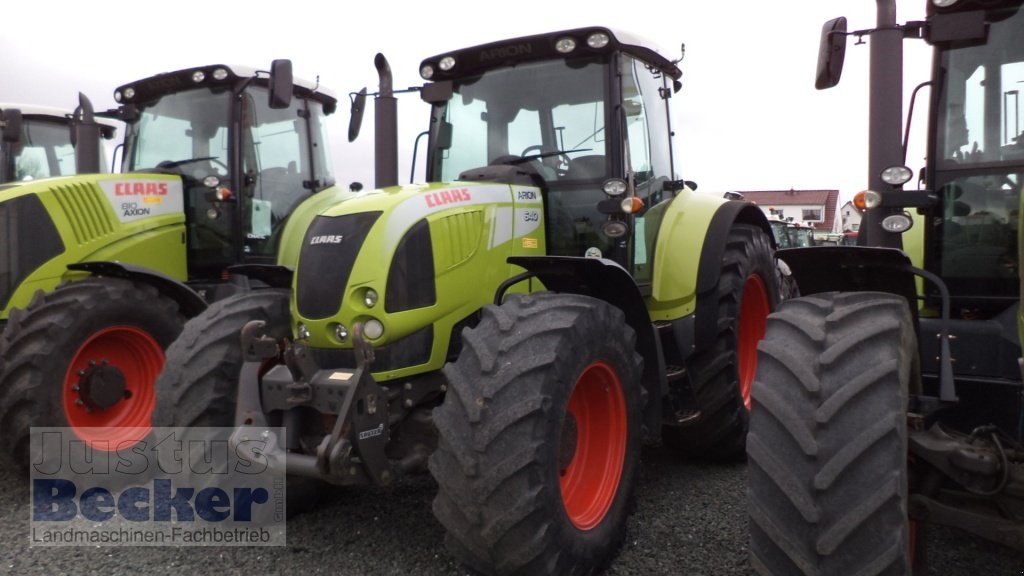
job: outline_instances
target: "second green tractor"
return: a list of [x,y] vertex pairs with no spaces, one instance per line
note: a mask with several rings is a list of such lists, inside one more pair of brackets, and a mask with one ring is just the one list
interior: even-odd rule
[[397,186],[394,102],[389,68],[382,56],[376,60],[382,88],[377,96],[377,189],[340,193],[307,224],[289,225],[282,235],[282,253],[297,253],[296,261],[261,275],[276,285],[219,301],[193,319],[167,353],[167,367],[158,381],[154,426],[239,426],[241,431],[281,426],[288,430],[278,452],[291,478],[313,478],[339,485],[391,483],[402,474],[429,469],[440,487],[432,509],[446,530],[448,547],[459,560],[477,572],[492,574],[579,574],[600,570],[622,544],[643,440],[660,439],[687,455],[726,459],[743,453],[757,345],[779,297],[770,226],[757,206],[694,192],[695,184],[679,179],[673,160],[669,100],[681,88],[679,67],[646,44],[597,26],[512,39],[440,54],[422,61],[420,96],[431,108],[426,166],[428,184]]

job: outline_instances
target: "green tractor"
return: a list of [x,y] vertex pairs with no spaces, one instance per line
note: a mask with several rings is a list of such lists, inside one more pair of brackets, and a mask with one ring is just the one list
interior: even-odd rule
[[72,114],[53,108],[33,106],[0,104],[0,184],[15,181],[31,180],[48,177],[105,172],[103,141],[112,139],[116,131],[116,124],[107,120],[95,118],[91,104],[85,96],[80,94],[80,106]]
[[[1021,189],[1024,184],[1024,138],[1018,87],[1024,80],[1024,13],[1021,0],[929,0],[926,21],[897,24],[895,0],[877,0],[877,27],[848,33],[844,17],[823,26],[817,86],[825,89],[838,83],[848,35],[869,39],[871,50],[869,189],[862,196],[867,208],[855,245],[779,251],[796,278],[801,297],[786,301],[769,318],[766,336],[760,345],[747,448],[749,467],[750,558],[753,569],[764,575],[905,574],[923,565],[921,529],[931,523],[956,527],[1020,550],[1024,549],[1024,456],[1020,331]],[[903,189],[914,173],[907,167],[902,112],[903,40],[924,39],[934,48],[928,121],[927,162],[917,190]]]
[[120,106],[104,114],[126,124],[121,173],[39,179],[0,185],[0,323],[3,329],[0,380],[0,428],[6,439],[4,454],[16,467],[25,468],[31,426],[69,426],[94,447],[113,449],[129,429],[147,429],[155,401],[153,385],[164,363],[164,349],[178,336],[186,320],[204,310],[210,302],[260,284],[259,277],[234,273],[231,266],[275,263],[283,223],[300,202],[315,193],[325,194],[334,185],[324,133],[324,117],[336,109],[336,98],[307,82],[293,82],[290,61],[280,60],[269,73],[218,64],[162,74],[119,87],[114,95]]
[[[675,177],[668,99],[681,87],[679,67],[646,44],[599,26],[510,39],[441,54],[422,61],[420,97],[431,106],[425,183],[358,191],[323,209],[310,223],[290,223],[281,242],[299,248],[294,270],[277,269],[281,284],[218,302],[188,323],[182,336],[169,348],[167,366],[157,383],[156,426],[240,426],[236,435],[269,438],[271,426],[287,429],[286,439],[272,439],[271,460],[283,461],[292,479],[315,479],[339,485],[392,483],[398,476],[428,468],[440,486],[433,508],[455,556],[475,571],[491,574],[572,574],[596,571],[613,557],[622,541],[638,472],[641,441],[662,439],[685,454],[727,459],[743,453],[757,342],[778,296],[770,226],[759,209],[750,203],[695,193],[694,184]],[[390,68],[378,54],[376,184],[397,183],[394,101]]]

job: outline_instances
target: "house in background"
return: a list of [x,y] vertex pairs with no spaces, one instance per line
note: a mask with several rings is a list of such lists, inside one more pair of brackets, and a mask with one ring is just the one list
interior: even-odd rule
[[841,224],[841,232],[858,232],[862,216],[860,210],[855,207],[852,202],[848,201],[840,208]]
[[766,215],[779,217],[797,224],[811,227],[817,235],[835,234],[840,232],[836,217],[839,194],[838,190],[789,190],[787,191],[743,191],[739,192],[747,200],[757,204]]

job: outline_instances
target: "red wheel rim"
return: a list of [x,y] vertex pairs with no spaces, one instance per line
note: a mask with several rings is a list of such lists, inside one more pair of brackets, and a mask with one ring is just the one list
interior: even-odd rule
[[743,288],[743,295],[739,313],[739,333],[737,339],[738,371],[740,390],[746,410],[751,410],[751,388],[756,373],[757,361],[757,345],[764,337],[766,331],[767,317],[770,312],[769,300],[765,284],[757,274],[748,277]]
[[628,429],[626,404],[620,381],[614,369],[604,362],[595,362],[587,367],[580,376],[574,387],[566,409],[566,423],[575,422],[575,430],[567,429],[572,427],[563,424],[562,445],[566,442],[565,435],[575,433],[575,450],[566,466],[561,471],[560,483],[563,505],[570,520],[579,530],[590,530],[600,524],[615,500],[624,467]]
[[[67,421],[79,438],[97,449],[112,450],[142,438],[151,429],[151,415],[155,405],[154,383],[164,364],[163,348],[147,332],[132,326],[114,326],[99,331],[91,335],[76,352],[65,375],[63,391],[63,404]],[[124,396],[110,406],[99,408],[91,406],[82,388],[83,378],[98,365],[118,370],[123,377]]]

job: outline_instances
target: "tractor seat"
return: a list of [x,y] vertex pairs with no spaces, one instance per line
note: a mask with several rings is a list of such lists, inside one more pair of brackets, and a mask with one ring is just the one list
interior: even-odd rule
[[606,156],[602,155],[586,155],[573,158],[569,164],[567,172],[564,179],[569,180],[598,179],[605,178],[608,172],[607,167]]

